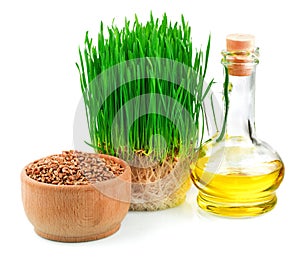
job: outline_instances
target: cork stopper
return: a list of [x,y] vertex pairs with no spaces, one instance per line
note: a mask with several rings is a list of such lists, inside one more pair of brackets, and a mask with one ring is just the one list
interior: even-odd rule
[[236,55],[233,55],[229,60],[231,64],[228,67],[228,71],[230,75],[237,76],[247,76],[251,75],[253,67],[254,66],[249,65],[249,58],[246,54],[240,53],[242,54],[237,54],[238,52],[245,51],[252,52],[254,51],[255,43],[255,38],[253,35],[247,34],[231,34],[226,37],[226,43],[227,51],[229,52],[236,53]]
[[252,51],[254,50],[255,38],[253,35],[247,34],[231,34],[226,37],[227,51],[240,51],[245,50]]

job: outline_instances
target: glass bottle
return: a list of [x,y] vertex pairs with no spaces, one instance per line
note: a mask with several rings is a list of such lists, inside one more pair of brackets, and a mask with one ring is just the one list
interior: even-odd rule
[[223,98],[229,101],[228,110],[224,120],[227,121],[224,132],[219,132],[201,146],[198,159],[191,166],[191,177],[194,183],[199,190],[197,201],[200,208],[215,214],[232,217],[243,217],[259,215],[269,211],[275,206],[277,199],[275,192],[283,179],[284,171],[284,165],[279,155],[267,144],[256,137],[254,116],[255,92],[255,72],[259,54],[258,48],[254,49],[254,39],[252,35],[233,34],[226,37],[227,49],[222,52],[223,57],[222,62],[228,74],[228,84],[224,89]]

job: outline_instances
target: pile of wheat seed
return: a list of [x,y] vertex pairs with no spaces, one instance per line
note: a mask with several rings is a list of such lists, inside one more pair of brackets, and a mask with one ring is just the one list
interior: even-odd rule
[[26,174],[31,178],[37,181],[50,184],[59,185],[83,185],[108,180],[116,177],[123,173],[125,169],[120,164],[116,163],[112,160],[108,160],[100,157],[99,154],[88,153],[71,150],[69,151],[63,151],[62,154],[53,155],[33,162],[26,167]]

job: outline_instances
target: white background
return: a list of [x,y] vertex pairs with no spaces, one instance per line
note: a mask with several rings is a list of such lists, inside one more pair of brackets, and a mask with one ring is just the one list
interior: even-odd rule
[[[1,92],[0,96],[1,134],[1,204],[0,259],[15,259],[18,255],[24,259],[86,259],[90,258],[101,259],[246,259],[300,259],[299,244],[300,225],[299,166],[299,136],[298,119],[300,94],[299,73],[300,49],[299,30],[299,10],[295,1],[230,1],[199,0],[195,1],[132,1],[55,1],[12,1],[0,2],[0,76]],[[149,17],[150,9],[157,18],[166,12],[172,21],[180,21],[180,13],[184,14],[191,26],[194,45],[206,44],[208,33],[212,33],[212,42],[209,74],[218,80],[222,80],[222,68],[220,64],[220,52],[225,46],[226,34],[238,32],[255,34],[261,51],[260,63],[257,74],[256,111],[256,123],[258,136],[272,145],[283,158],[286,168],[285,178],[277,193],[279,202],[274,210],[260,217],[238,220],[228,219],[209,216],[199,211],[195,201],[196,191],[192,189],[185,204],[173,209],[157,212],[129,213],[123,222],[120,231],[106,239],[87,243],[67,244],[48,241],[37,236],[23,211],[20,190],[20,171],[26,164],[38,158],[73,148],[73,119],[75,110],[81,96],[78,73],[74,63],[78,60],[78,46],[83,43],[86,29],[95,36],[101,19],[108,26],[114,17],[117,25],[122,23],[126,15],[130,20],[136,12],[143,22]]]

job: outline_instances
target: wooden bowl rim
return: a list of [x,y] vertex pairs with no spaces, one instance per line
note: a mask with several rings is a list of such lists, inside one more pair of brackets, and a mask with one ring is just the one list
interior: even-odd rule
[[[21,176],[21,181],[23,182],[27,182],[33,185],[39,185],[44,188],[54,189],[69,190],[88,190],[95,189],[94,185],[89,183],[90,184],[78,185],[59,185],[47,183],[40,182],[33,179],[29,177],[26,173],[26,169],[30,163],[29,163],[22,169]],[[103,154],[97,154],[102,158],[109,159],[115,161],[115,162],[120,164],[125,169],[123,173],[120,175],[114,178],[100,182],[99,183],[101,186],[101,183],[105,183],[105,185],[109,184],[110,181],[112,185],[115,185],[117,179],[118,180],[131,182],[131,169],[128,163],[125,161],[117,157],[109,155]],[[129,176],[129,181],[125,179],[128,174]],[[43,157],[37,160],[41,160],[48,157],[47,155],[47,157]]]

